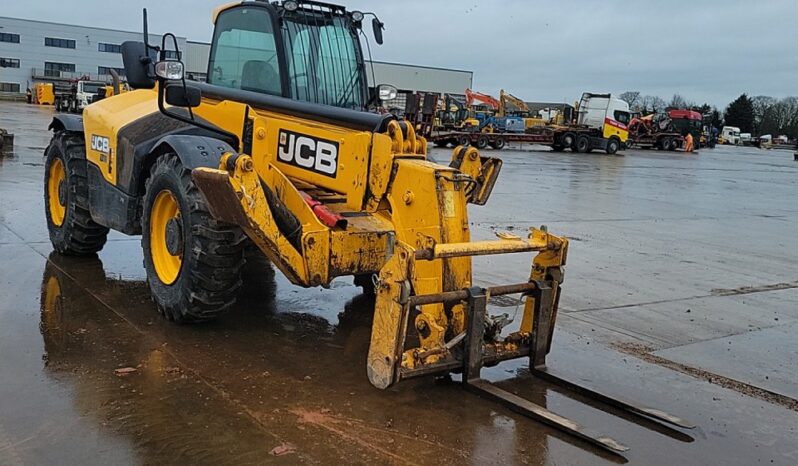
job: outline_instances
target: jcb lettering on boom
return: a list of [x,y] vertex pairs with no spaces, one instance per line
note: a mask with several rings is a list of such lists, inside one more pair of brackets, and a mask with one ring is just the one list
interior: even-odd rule
[[306,135],[285,130],[281,130],[279,134],[278,147],[278,157],[280,161],[317,172],[326,176],[335,177],[337,172],[338,143],[331,141],[317,138]]

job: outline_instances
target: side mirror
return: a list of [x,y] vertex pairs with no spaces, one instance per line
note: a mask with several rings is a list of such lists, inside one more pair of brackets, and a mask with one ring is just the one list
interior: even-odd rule
[[171,83],[166,85],[165,90],[165,100],[167,104],[177,107],[186,107],[193,108],[199,106],[201,102],[201,90],[197,87],[189,85],[184,86],[179,83]]
[[384,101],[392,100],[396,98],[398,94],[398,89],[391,85],[384,84],[377,85],[378,100],[385,102]]
[[374,17],[372,21],[373,32],[375,40],[379,45],[383,45],[383,36],[382,32],[384,27],[384,23],[380,22],[378,18]]
[[152,68],[152,60],[149,55],[146,46],[143,42],[135,41],[126,41],[121,45],[123,62],[125,71],[129,85],[134,89],[152,89],[155,85],[154,74]]

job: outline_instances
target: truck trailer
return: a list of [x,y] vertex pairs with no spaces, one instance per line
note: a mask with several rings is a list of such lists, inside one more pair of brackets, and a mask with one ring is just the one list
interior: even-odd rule
[[599,150],[614,154],[625,147],[628,137],[628,126],[630,119],[629,107],[627,103],[609,94],[584,93],[577,107],[575,121],[570,124],[549,124],[530,127],[523,132],[505,131],[443,131],[433,130],[426,136],[429,141],[441,147],[448,145],[473,145],[479,149],[502,149],[510,142],[544,145],[557,152],[569,149],[574,152],[583,153]]

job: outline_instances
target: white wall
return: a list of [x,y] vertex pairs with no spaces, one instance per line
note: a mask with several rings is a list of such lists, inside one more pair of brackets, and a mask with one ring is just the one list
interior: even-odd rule
[[[141,32],[118,31],[106,29],[53,23],[4,17],[0,17],[0,32],[20,34],[20,43],[0,42],[0,57],[20,59],[20,68],[0,68],[0,82],[19,82],[22,94],[31,80],[32,69],[37,69],[37,74],[43,74],[44,62],[53,62],[75,64],[76,75],[87,74],[96,77],[99,66],[122,68],[122,59],[119,53],[102,52],[98,50],[98,43],[120,44],[125,41],[142,39]],[[51,47],[45,46],[45,37],[75,40],[75,49]],[[150,34],[151,43],[160,45],[162,36]],[[178,44],[182,51],[186,49],[186,38],[178,38]]]
[[464,94],[465,89],[472,87],[473,79],[473,72],[404,64],[389,63],[373,61],[374,78],[372,78],[372,70],[370,64],[366,61],[366,71],[370,87],[380,84],[390,84],[401,90],[414,91],[423,91],[456,94]]

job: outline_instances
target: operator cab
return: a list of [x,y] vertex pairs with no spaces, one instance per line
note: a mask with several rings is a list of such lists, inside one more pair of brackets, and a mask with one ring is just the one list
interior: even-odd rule
[[[285,97],[290,99],[363,111],[368,107],[369,93],[362,50],[359,38],[364,14],[358,11],[350,12],[341,6],[317,2],[288,0],[280,4],[261,1],[248,1],[222,6],[214,14],[215,29],[210,54],[208,73],[208,84]],[[376,41],[381,42],[382,23],[377,20],[374,24]]]

